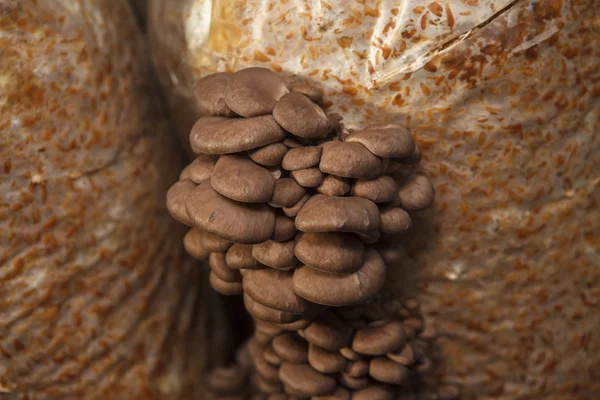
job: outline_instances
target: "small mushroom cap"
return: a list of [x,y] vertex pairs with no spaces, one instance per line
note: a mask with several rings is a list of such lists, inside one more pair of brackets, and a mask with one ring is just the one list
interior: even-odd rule
[[301,318],[301,314],[296,314],[289,312],[276,309],[266,306],[254,300],[251,296],[244,292],[243,297],[244,305],[248,313],[257,319],[264,321],[276,323],[288,323],[293,322]]
[[349,391],[345,388],[341,386],[337,386],[334,392],[331,394],[323,396],[315,396],[311,397],[311,400],[351,400],[351,395]]
[[166,201],[167,208],[170,214],[177,220],[191,227],[192,222],[186,211],[186,202],[191,193],[193,192],[197,185],[190,180],[182,180],[184,181],[179,181],[172,185],[167,192]]
[[341,384],[350,389],[358,390],[366,388],[369,384],[369,380],[367,376],[361,377],[352,377],[345,373],[340,376],[339,380]]
[[397,363],[386,357],[377,357],[370,360],[369,371],[370,376],[381,382],[397,385],[406,383],[409,379],[410,372],[406,366]]
[[347,364],[347,360],[337,351],[331,351],[310,343],[308,351],[308,362],[314,369],[322,373],[337,373],[342,371]]
[[265,266],[259,263],[252,255],[253,245],[235,244],[226,252],[226,263],[230,268],[239,270],[244,269],[261,269],[265,267]]
[[348,360],[355,361],[364,359],[365,357],[357,353],[349,347],[345,347],[339,350],[341,355]]
[[399,234],[407,232],[412,226],[412,221],[409,214],[401,208],[397,207],[390,207],[392,208],[387,208],[380,211],[381,223],[381,232],[388,234]]
[[322,172],[337,176],[348,178],[367,179],[372,179],[377,177],[381,172],[382,163],[381,159],[376,156],[360,143],[352,143],[332,141],[322,144],[323,150],[320,162],[319,167]]
[[371,384],[367,387],[353,392],[351,400],[375,400],[373,399],[382,400],[395,400],[395,394],[393,389],[382,385]]
[[315,187],[321,184],[324,178],[323,174],[319,168],[313,167],[315,168],[310,168],[292,171],[290,175],[299,185],[310,188]]
[[267,347],[264,352],[263,355],[264,359],[269,363],[273,365],[278,366],[283,362],[283,359],[274,351],[273,347]]
[[199,184],[210,179],[213,170],[218,158],[214,155],[210,155],[202,154],[195,159],[185,168],[189,168],[189,179]]
[[[280,393],[283,389],[283,385],[278,381],[272,380],[268,380],[257,374],[253,379],[254,385],[258,388],[260,392],[265,394],[269,394],[268,400],[289,400],[289,397],[287,395]],[[245,396],[244,400],[248,398]],[[285,397],[278,397],[283,396]]]
[[199,119],[192,128],[190,135],[190,144],[194,152],[198,154],[202,153],[207,154],[228,154],[251,150],[282,140],[287,134],[276,122],[271,115],[258,116],[260,117],[248,118],[204,117]]
[[179,175],[178,180],[181,181],[189,180],[190,178],[190,170],[191,164],[189,164],[183,168]]
[[323,181],[321,183],[316,189],[318,193],[329,196],[343,196],[350,191],[350,184],[343,178],[331,175],[329,175],[324,177]]
[[288,149],[282,142],[277,142],[248,152],[249,157],[258,164],[271,167],[280,165]]
[[278,378],[278,369],[269,364],[263,357],[265,346],[261,344],[254,339],[248,341],[247,349],[248,347],[248,353],[257,372],[264,378],[271,381],[276,381]]
[[269,240],[260,244],[254,245],[252,253],[253,257],[263,264],[275,269],[288,270],[294,268],[298,263],[298,261],[294,254],[295,241],[282,242],[284,243]]
[[279,334],[285,332],[278,324],[274,323],[267,322],[259,320],[254,320],[255,333],[262,333],[272,338]]
[[297,314],[302,314],[308,311],[309,303],[295,294],[292,289],[292,273],[269,268],[258,270],[248,270],[243,277],[243,285],[244,291],[256,301],[268,307]]
[[276,216],[274,231],[273,236],[273,240],[278,242],[282,242],[290,240],[294,238],[297,232],[294,220],[285,216],[281,215]]
[[268,201],[273,194],[275,182],[270,172],[264,168],[259,166],[245,156],[241,155],[224,155],[219,158],[212,173],[211,180],[211,186],[222,195],[233,200],[246,203],[263,203]]
[[275,211],[265,204],[248,204],[236,202],[221,195],[213,189],[208,182],[204,182],[193,190],[186,202],[186,211],[194,225],[207,232],[233,242],[245,244],[254,244],[263,242],[269,239],[273,234],[275,219]]
[[283,211],[286,216],[291,217],[296,217],[299,212],[309,200],[311,197],[311,195],[307,193],[300,199],[297,203],[290,207],[283,207]]
[[365,260],[362,267],[356,272],[345,274],[333,274],[316,270],[305,266],[295,270],[293,278],[293,291],[303,298],[314,303],[332,306],[343,306],[364,303],[374,298],[380,291],[384,284],[386,273],[386,266],[380,255],[374,249],[367,249]]
[[209,257],[209,265],[213,273],[218,277],[224,281],[229,282],[241,282],[242,278],[238,270],[233,269],[226,265],[226,258],[224,253],[211,253]]
[[306,193],[306,189],[299,185],[294,179],[288,178],[282,178],[275,181],[273,194],[269,202],[270,205],[274,207],[290,207],[298,203]]
[[336,387],[336,380],[332,377],[322,374],[315,370],[307,364],[295,364],[288,362],[284,362],[279,369],[279,377],[283,384],[306,396],[320,396],[333,393]]
[[433,203],[435,195],[435,189],[432,183],[426,176],[418,174],[414,174],[407,177],[400,183],[400,187],[397,195],[392,204],[398,206],[399,206],[408,211],[420,211],[426,209]]
[[301,363],[306,363],[308,360],[308,343],[296,333],[291,332],[285,333],[279,335],[273,339],[272,344],[274,350],[280,357],[286,361],[298,364]]
[[406,337],[402,322],[398,321],[390,321],[380,325],[370,325],[358,330],[355,334],[352,344],[352,349],[362,354],[373,355],[382,355],[400,350],[406,343]]
[[304,95],[313,101],[319,103],[322,99],[323,95],[321,89],[312,85],[311,83],[305,82],[295,82],[286,84],[291,92],[300,93]]
[[203,246],[207,251],[212,252],[224,253],[231,247],[233,243],[221,238],[211,234],[198,230],[201,237]]
[[358,270],[363,264],[365,253],[364,245],[353,235],[335,232],[333,233],[301,233],[298,237],[296,242],[295,253],[299,260],[306,265],[312,268],[328,272],[341,273],[349,273]]
[[289,323],[285,323],[279,324],[280,327],[285,330],[290,331],[298,331],[307,327],[312,321],[311,319],[307,319],[304,315],[303,318],[293,322]]
[[357,131],[353,132],[344,139],[346,142],[359,143],[365,146],[369,151],[378,156],[382,157],[399,158],[406,157],[412,154],[415,148],[415,144],[411,134],[406,128],[398,125],[386,125],[361,131]]
[[372,231],[362,232],[358,232],[357,235],[363,243],[370,244],[372,244],[378,242],[381,236],[381,231],[379,230],[370,230]]
[[380,217],[378,208],[374,203],[366,199],[355,197],[329,197],[321,195],[314,195],[314,200],[306,204],[298,213],[295,221],[297,229],[304,232],[335,232],[333,231],[346,232],[363,233],[376,230],[380,227]]
[[353,333],[352,328],[339,319],[332,311],[325,311],[303,331],[305,339],[310,343],[329,350],[338,350],[348,345],[351,341],[352,333]]
[[285,170],[292,171],[313,167],[319,164],[320,159],[322,152],[322,147],[316,146],[307,146],[303,147],[290,149],[285,155],[282,161],[282,166]]
[[392,201],[398,192],[398,186],[395,180],[391,176],[383,175],[376,178],[368,180],[357,180],[353,186],[351,191],[351,195],[365,198],[377,203],[382,203]]
[[219,293],[226,295],[237,295],[242,294],[243,290],[242,289],[242,284],[239,282],[229,282],[225,281],[219,278],[212,270],[209,275],[209,281],[212,288]]
[[246,382],[246,374],[242,367],[234,363],[232,365],[225,367],[216,367],[206,374],[206,382],[211,389],[221,394],[231,394],[240,391],[244,386]]
[[203,244],[203,240],[204,236],[202,232],[192,227],[186,234],[184,238],[184,247],[188,254],[195,258],[199,260],[207,260],[209,256],[210,252],[204,248]]
[[344,372],[348,375],[356,378],[368,375],[369,367],[369,362],[365,360],[358,360],[356,361],[352,361],[347,363],[346,367]]
[[414,348],[410,344],[406,344],[401,350],[394,353],[388,353],[387,357],[397,363],[408,366],[415,364],[420,359],[420,355],[419,351]]
[[194,86],[194,93],[198,107],[198,108],[202,115],[207,115],[231,117],[235,116],[235,113],[226,105],[224,97],[226,84],[232,73],[220,72],[222,73],[214,73],[204,77],[196,82]]
[[299,148],[303,147],[303,144],[296,138],[289,136],[283,140],[283,144],[287,146],[289,148]]
[[243,69],[238,71],[231,76],[227,82],[225,92],[225,101],[231,110],[244,117],[253,117],[272,113],[276,104],[283,96],[289,92],[280,75],[268,69],[257,67]]
[[328,118],[322,109],[303,94],[296,92],[291,92],[280,99],[275,106],[273,110],[273,115],[277,122],[286,130],[296,136],[304,138],[321,138],[326,136],[331,130]]

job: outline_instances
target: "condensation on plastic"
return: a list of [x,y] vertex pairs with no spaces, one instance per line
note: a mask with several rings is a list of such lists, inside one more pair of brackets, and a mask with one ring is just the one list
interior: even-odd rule
[[464,385],[466,398],[487,399],[600,399],[600,209],[600,143],[598,138],[600,81],[600,3],[596,0],[427,0],[276,0],[180,0],[172,1],[150,0],[149,31],[155,66],[183,142],[198,115],[191,90],[194,80],[216,71],[236,71],[251,64],[310,78],[324,86],[329,111],[341,114],[349,128],[382,121],[402,123],[410,127],[424,153],[424,167],[438,189],[435,210],[417,218],[428,227],[406,239],[409,251],[419,265],[417,275],[405,266],[391,267],[387,294],[398,298],[417,290],[429,322],[438,329],[440,357],[435,379]]
[[144,54],[145,44],[128,3],[109,0],[64,0],[26,1],[0,0],[0,399],[193,399],[201,373],[210,363],[226,356],[227,328],[215,296],[202,269],[184,255],[182,245],[183,227],[169,216],[165,207],[165,192],[177,177],[181,158],[150,89],[149,69]]

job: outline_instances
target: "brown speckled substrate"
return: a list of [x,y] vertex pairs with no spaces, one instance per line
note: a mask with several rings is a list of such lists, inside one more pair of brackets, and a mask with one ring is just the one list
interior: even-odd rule
[[[597,32],[597,1],[583,1],[415,1],[351,2],[331,1],[305,9],[303,2],[294,0],[269,2],[266,10],[259,1],[218,1],[210,14],[192,7],[184,19],[181,10],[199,3],[186,0],[175,2],[150,1],[150,15],[161,15],[149,26],[157,68],[173,111],[180,117],[180,134],[185,137],[197,117],[190,88],[196,79],[217,71],[233,71],[253,64],[319,81],[325,89],[324,98],[350,127],[385,121],[409,127],[424,154],[422,163],[438,188],[433,223],[421,230],[408,247],[420,270],[421,285],[416,290],[428,323],[434,324],[440,335],[440,351],[448,362],[437,379],[464,384],[474,399],[595,399],[600,397],[599,376],[600,355],[598,274],[600,238],[599,183],[599,83],[600,59]],[[388,295],[393,298],[395,289],[407,286],[403,275],[390,277]],[[211,30],[208,39],[199,41],[206,28]]]

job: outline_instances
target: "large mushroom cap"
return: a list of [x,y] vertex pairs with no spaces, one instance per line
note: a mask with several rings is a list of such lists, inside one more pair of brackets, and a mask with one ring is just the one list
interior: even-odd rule
[[343,370],[347,363],[347,360],[337,351],[332,351],[310,343],[308,353],[308,362],[314,369],[322,373],[337,373]]
[[327,175],[316,189],[318,193],[329,196],[343,196],[350,191],[350,185],[344,178],[331,175]]
[[305,339],[301,338],[298,334],[291,332],[278,335],[278,336],[273,339],[272,344],[274,350],[283,360],[298,364],[301,363],[306,363],[308,360],[308,344]]
[[230,109],[242,116],[247,117],[253,117],[272,113],[276,104],[283,96],[289,92],[283,80],[280,75],[268,69],[256,67],[243,69],[238,71],[231,76],[226,85],[225,94],[225,100]]
[[369,374],[374,378],[381,382],[397,385],[406,383],[408,381],[410,372],[406,366],[397,363],[386,357],[377,357],[370,360],[369,370]]
[[376,156],[360,143],[352,143],[332,141],[322,144],[323,150],[319,166],[320,170],[331,175],[348,178],[367,179],[372,179],[377,177],[382,171],[382,162],[380,158]]
[[202,115],[207,115],[231,117],[235,116],[235,113],[226,105],[224,97],[226,84],[232,73],[220,72],[222,73],[214,73],[204,77],[196,82],[194,86],[194,93],[198,107],[198,108]]
[[376,178],[368,180],[357,180],[353,186],[351,191],[351,195],[365,198],[377,203],[382,203],[392,201],[398,192],[398,186],[396,182],[392,177],[386,175],[382,175]]
[[296,242],[295,253],[299,260],[306,265],[326,272],[345,273],[353,272],[359,269],[363,264],[365,252],[364,247],[361,242],[354,235],[334,232],[336,233],[304,233],[300,234]]
[[406,157],[411,155],[415,149],[415,144],[411,134],[406,128],[398,125],[386,125],[376,128],[353,132],[344,139],[346,142],[359,143],[365,146],[371,152],[376,155],[381,157],[400,158]]
[[259,320],[276,323],[290,323],[296,321],[301,318],[301,315],[281,310],[266,306],[253,299],[248,293],[244,292],[243,297],[244,305],[248,313]]
[[285,216],[281,215],[277,215],[276,217],[273,235],[273,240],[279,242],[284,242],[292,239],[296,236],[297,231],[294,220]]
[[186,211],[194,225],[209,233],[236,243],[253,244],[264,242],[272,236],[275,222],[275,212],[265,204],[248,204],[236,202],[226,198],[214,190],[208,182],[204,182],[191,192],[186,203]]
[[213,170],[218,158],[213,155],[202,154],[195,159],[190,163],[188,167],[189,179],[199,184],[205,181],[210,179]]
[[295,241],[291,240],[287,242],[278,242],[269,240],[260,244],[254,245],[252,253],[253,257],[263,264],[275,269],[288,270],[294,268],[298,263],[298,261],[294,254]]
[[282,161],[282,166],[285,170],[292,171],[313,167],[319,164],[320,159],[322,152],[322,147],[316,146],[307,146],[303,147],[290,149],[285,155]]
[[393,205],[398,205],[408,211],[418,211],[426,209],[433,203],[435,196],[435,189],[432,183],[426,176],[419,174],[414,174],[407,177],[400,183],[400,187],[397,196],[394,200]]
[[188,254],[195,258],[199,260],[207,260],[209,256],[210,252],[204,248],[203,243],[203,233],[199,230],[192,228],[186,234],[184,238],[184,247]]
[[295,92],[292,92],[282,97],[273,109],[273,115],[277,122],[287,131],[297,136],[305,138],[321,138],[326,136],[331,130],[328,118],[320,107],[303,94]]
[[197,185],[189,179],[185,180],[179,181],[172,185],[167,192],[166,201],[167,209],[172,216],[179,221],[191,227],[192,222],[186,211],[186,202],[191,193],[193,192]]
[[202,153],[207,154],[230,154],[255,149],[282,140],[287,134],[277,123],[270,114],[252,118],[239,118],[207,117],[201,118],[196,122],[191,131],[190,138],[190,143],[193,151],[198,154]]
[[292,178],[283,178],[276,180],[272,197],[268,203],[274,207],[290,207],[298,203],[306,193],[306,189],[301,186]]
[[393,235],[407,232],[412,226],[412,221],[409,214],[403,209],[398,207],[390,207],[380,211],[381,223],[381,231],[384,233]]
[[218,277],[224,281],[229,282],[241,282],[242,277],[239,271],[231,268],[227,266],[225,254],[223,253],[211,253],[209,257],[209,265],[213,273]]
[[209,282],[212,288],[216,291],[224,295],[237,295],[242,294],[243,290],[242,289],[242,284],[239,282],[228,282],[220,278],[212,271],[211,271],[209,275]]
[[355,334],[352,344],[352,349],[360,353],[370,355],[381,355],[399,350],[406,344],[406,337],[402,323],[399,321],[390,321],[383,324],[370,325],[358,330]]
[[211,180],[211,186],[222,195],[230,199],[246,203],[263,203],[268,201],[273,194],[275,182],[270,172],[266,169],[261,167],[245,156],[241,155],[224,155],[219,158],[212,173]]
[[293,290],[300,296],[314,303],[332,306],[340,306],[357,304],[367,302],[376,296],[383,286],[386,274],[386,266],[380,255],[374,249],[368,249],[364,262],[360,269],[355,272],[347,274],[333,274],[316,270],[305,266],[295,270],[293,278]]
[[226,252],[226,262],[229,267],[237,270],[244,269],[261,269],[265,266],[261,264],[252,256],[253,245],[235,244]]
[[323,174],[319,168],[313,167],[315,168],[310,168],[292,171],[290,175],[298,184],[304,187],[310,188],[319,186],[322,182],[324,178]]
[[249,157],[258,164],[271,167],[280,165],[288,149],[282,142],[277,142],[248,152]]
[[377,230],[380,226],[380,217],[378,207],[371,201],[366,199],[354,197],[330,197],[319,195],[315,195],[300,211],[297,215],[296,220],[296,226],[298,230],[305,232],[330,232],[334,231],[345,232],[365,233],[370,231]]
[[350,343],[353,331],[351,327],[338,318],[332,311],[325,311],[303,331],[304,338],[310,343],[329,350],[338,350],[346,346]]
[[309,303],[294,293],[292,289],[292,273],[269,268],[258,270],[248,270],[243,277],[243,285],[244,291],[256,301],[268,307],[284,311],[300,314],[308,311]]
[[320,373],[307,364],[295,364],[288,362],[284,362],[279,369],[279,376],[281,380],[285,385],[306,396],[322,396],[334,392],[336,386],[336,382],[334,378]]

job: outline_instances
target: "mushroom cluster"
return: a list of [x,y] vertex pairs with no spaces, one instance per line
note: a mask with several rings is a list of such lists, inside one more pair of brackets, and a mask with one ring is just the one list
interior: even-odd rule
[[[167,207],[174,218],[191,227],[184,240],[184,245],[189,254],[200,260],[209,260],[211,287],[225,295],[243,294],[244,305],[256,322],[256,332],[247,349],[257,374],[255,384],[263,393],[275,393],[280,389],[291,395],[303,397],[343,398],[348,391],[391,392],[384,384],[399,385],[408,379],[410,366],[420,360],[405,361],[407,344],[407,334],[402,322],[385,317],[364,317],[365,305],[378,299],[385,280],[387,267],[400,261],[405,256],[392,236],[406,233],[412,226],[410,212],[425,210],[433,202],[435,191],[431,182],[414,168],[422,156],[409,131],[399,125],[379,125],[356,131],[345,129],[335,115],[327,115],[319,104],[322,99],[320,90],[306,82],[285,80],[280,74],[261,68],[249,68],[233,73],[219,73],[207,76],[196,83],[195,90],[198,105],[203,115],[193,127],[190,136],[191,149],[199,156],[181,172],[179,181],[168,190]],[[331,374],[339,374],[338,381]]]

